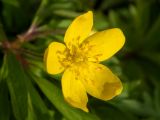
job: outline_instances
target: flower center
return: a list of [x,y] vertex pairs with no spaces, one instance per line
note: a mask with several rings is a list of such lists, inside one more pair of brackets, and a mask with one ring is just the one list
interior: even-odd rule
[[83,50],[79,47],[73,45],[71,49],[66,48],[63,52],[58,51],[57,54],[59,61],[64,67],[68,67],[72,64],[78,64],[78,63],[87,61],[88,59],[85,54]]

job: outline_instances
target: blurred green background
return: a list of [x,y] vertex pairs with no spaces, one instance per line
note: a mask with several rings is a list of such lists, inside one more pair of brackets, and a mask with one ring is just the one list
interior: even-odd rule
[[[160,120],[160,0],[0,0],[0,53],[1,57],[0,62],[0,120]],[[123,83],[124,89],[121,95],[109,101],[103,101],[90,97],[88,105],[90,112],[86,113],[70,106],[64,101],[62,94],[60,81],[61,75],[52,76],[47,74],[44,67],[43,58],[44,51],[50,42],[55,41],[63,42],[64,33],[68,26],[75,17],[89,10],[94,11],[94,27],[93,29],[98,31],[110,28],[117,27],[122,29],[126,37],[126,41],[125,45],[121,51],[109,60],[102,63],[110,67],[113,72],[119,76]]]

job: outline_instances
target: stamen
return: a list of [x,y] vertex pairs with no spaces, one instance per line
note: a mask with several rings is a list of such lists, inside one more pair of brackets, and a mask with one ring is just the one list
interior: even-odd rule
[[57,56],[58,59],[62,66],[65,67],[69,66],[71,63],[71,61],[67,59],[69,59],[68,52],[68,50],[66,49],[63,51],[58,51],[56,52]]

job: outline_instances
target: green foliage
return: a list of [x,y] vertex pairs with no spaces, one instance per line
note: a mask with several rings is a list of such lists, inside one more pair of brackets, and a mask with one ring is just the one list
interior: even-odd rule
[[[159,72],[160,68],[160,39],[159,35],[160,29],[160,4],[159,0],[78,0],[0,0],[0,53],[1,57],[0,62],[0,120],[160,120],[160,76]],[[43,57],[44,51],[50,42],[55,41],[63,42],[64,33],[68,26],[75,17],[89,10],[94,10],[94,30],[102,30],[115,27],[121,28],[126,37],[126,42],[124,47],[121,51],[108,61],[104,61],[103,64],[109,66],[121,79],[123,83],[124,89],[121,95],[109,101],[103,101],[90,97],[88,105],[90,112],[86,113],[78,109],[72,107],[65,102],[62,94],[60,82],[61,74],[54,76],[49,75],[46,73],[43,61]]]
[[25,119],[27,116],[28,112],[27,108],[28,109],[27,97],[28,91],[26,84],[26,83],[28,79],[27,79],[21,66],[20,67],[20,63],[16,60],[15,56],[9,53],[7,55],[7,64],[8,70],[7,83],[11,97],[11,101],[13,112],[15,116],[16,119],[19,120]]

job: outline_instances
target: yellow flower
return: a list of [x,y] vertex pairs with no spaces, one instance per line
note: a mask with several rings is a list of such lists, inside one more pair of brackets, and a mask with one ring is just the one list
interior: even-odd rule
[[115,28],[94,33],[95,34],[90,35],[93,23],[93,13],[90,11],[86,13],[77,17],[71,24],[66,31],[64,39],[65,45],[61,43],[56,42],[52,42],[46,50],[44,57],[45,62],[47,71],[50,74],[56,74],[60,73],[64,71],[62,78],[62,89],[64,97],[67,102],[74,107],[79,108],[87,112],[88,112],[87,105],[88,100],[87,93],[99,99],[105,100],[109,100],[116,96],[120,94],[122,90],[122,84],[118,77],[113,74],[110,69],[103,65],[98,63],[110,58],[112,56],[119,50],[121,49],[125,42],[125,38],[121,30],[117,28]]

